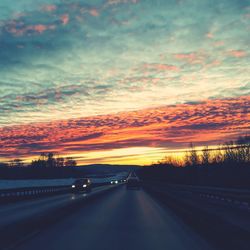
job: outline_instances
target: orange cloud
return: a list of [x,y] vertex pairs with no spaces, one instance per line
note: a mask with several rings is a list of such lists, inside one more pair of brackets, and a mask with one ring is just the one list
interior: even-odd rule
[[181,148],[185,148],[191,141],[197,145],[214,144],[233,139],[240,135],[250,131],[250,116],[248,107],[250,106],[250,96],[235,99],[217,100],[210,100],[200,103],[175,105],[130,112],[122,112],[117,114],[88,117],[86,118],[57,121],[48,123],[38,123],[26,125],[4,127],[0,129],[1,138],[0,145],[0,158],[26,157],[35,156],[43,152],[57,152],[63,155],[108,150],[123,148],[144,147],[155,147],[168,149]]

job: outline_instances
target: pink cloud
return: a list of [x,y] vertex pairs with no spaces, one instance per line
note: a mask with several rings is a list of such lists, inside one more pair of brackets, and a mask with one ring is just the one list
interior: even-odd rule
[[109,5],[113,5],[120,4],[124,3],[122,4],[127,3],[131,3],[135,4],[139,2],[139,0],[108,0],[106,4]]
[[96,9],[92,9],[89,11],[90,15],[91,15],[96,17],[100,15],[98,11]]
[[121,1],[119,0],[108,0],[107,3],[107,5],[112,5],[121,3]]
[[204,53],[193,52],[191,53],[184,53],[176,54],[174,55],[175,59],[182,61],[187,62],[191,64],[204,64],[206,56]]
[[159,71],[179,71],[179,67],[175,66],[176,65],[160,64],[144,64],[143,67],[145,69],[149,69],[147,70],[153,69]]
[[247,52],[243,50],[232,50],[228,52],[229,54],[230,55],[234,57],[239,58],[246,57],[247,56]]
[[54,5],[46,5],[42,7],[42,10],[47,12],[51,12],[56,10],[58,8]]
[[197,56],[193,53],[188,53],[186,54],[176,54],[175,57],[176,59],[183,60],[181,59],[188,60],[194,60],[196,57]]
[[27,29],[29,30],[33,30],[41,34],[42,33],[47,30],[47,26],[46,25],[38,24],[39,25],[28,26]]
[[24,35],[25,31],[25,29],[18,29],[14,27],[9,27],[11,28],[7,28],[7,31],[13,35],[16,36],[20,36]]
[[217,41],[212,44],[216,47],[220,47],[224,45],[225,43],[222,41]]
[[31,25],[26,27],[26,31],[33,31],[38,33],[41,34],[46,31],[49,30],[53,30],[57,27],[54,25],[48,25],[38,24],[36,25]]
[[206,37],[210,39],[211,39],[215,36],[210,32],[206,34]]
[[17,12],[13,14],[13,18],[16,19],[18,19],[22,17],[26,16],[26,13],[22,12]]
[[63,25],[64,25],[68,24],[69,20],[69,15],[67,14],[63,14],[65,15],[60,16],[60,19]]
[[210,64],[207,65],[210,67],[217,66],[221,65],[221,61],[217,60],[212,61]]
[[248,13],[244,15],[245,20],[246,19],[250,19],[250,13]]
[[53,30],[57,27],[54,25],[48,25],[40,24],[24,26],[24,24],[22,27],[18,28],[15,27],[18,26],[18,23],[11,23],[11,24],[8,28],[7,26],[7,31],[13,35],[18,36],[22,36],[26,34],[28,32],[33,32],[41,34],[46,31],[49,30]]

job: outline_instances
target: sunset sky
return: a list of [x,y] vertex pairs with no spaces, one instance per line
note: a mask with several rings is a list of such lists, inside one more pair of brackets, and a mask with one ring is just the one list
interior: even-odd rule
[[38,157],[41,152],[55,152],[63,156],[74,156],[80,164],[98,163],[127,164],[147,164],[160,159],[169,152],[180,152],[186,149],[191,142],[196,146],[216,145],[250,133],[250,0],[82,0],[24,0],[20,1],[0,0],[0,161],[5,161],[15,158],[30,160]]

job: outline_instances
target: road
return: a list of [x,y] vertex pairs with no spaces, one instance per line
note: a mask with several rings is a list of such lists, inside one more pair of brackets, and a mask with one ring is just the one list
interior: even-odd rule
[[171,212],[162,207],[150,197],[147,193],[142,190],[126,190],[125,186],[122,186],[81,207],[72,214],[55,223],[48,228],[36,233],[30,238],[25,240],[14,248],[20,250],[58,250],[113,250],[132,250],[136,249],[145,250],[202,250],[212,249],[206,241],[202,239],[188,227],[184,224]]
[[20,201],[21,202],[12,203],[0,206],[0,229],[4,227],[9,225],[14,224],[20,221],[29,220],[33,216],[39,216],[47,213],[53,209],[57,209],[63,206],[65,206],[78,200],[82,200],[88,196],[94,195],[98,192],[104,191],[111,188],[109,186],[103,186],[99,187],[93,188],[93,191],[89,194],[84,193],[77,195],[71,193],[61,194],[53,196],[45,197],[39,199]]

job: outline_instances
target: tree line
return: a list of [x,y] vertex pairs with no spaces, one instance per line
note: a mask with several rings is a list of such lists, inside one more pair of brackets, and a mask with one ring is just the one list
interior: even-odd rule
[[197,150],[191,142],[189,150],[187,150],[182,158],[178,158],[172,155],[167,156],[163,159],[154,164],[155,166],[160,165],[167,165],[175,167],[202,166],[206,165],[223,164],[239,164],[250,163],[250,136],[246,136],[244,137],[240,137],[237,141],[233,141],[220,145],[216,148],[210,149],[207,145],[201,150]]
[[54,153],[50,152],[51,153],[41,153],[41,154],[38,159],[34,160],[32,160],[31,164],[26,165],[22,159],[15,159],[10,162],[5,166],[14,167],[23,167],[42,168],[54,168],[61,167],[59,168],[66,167],[73,167],[77,166],[77,162],[71,157],[62,157]]
[[205,147],[201,150],[197,150],[193,144],[191,144],[189,150],[187,150],[183,157],[179,158],[172,155],[166,157],[158,162],[146,167],[141,168],[138,172],[139,177],[144,180],[151,180],[160,181],[173,184],[182,184],[191,185],[208,186],[246,188],[250,188],[249,176],[250,176],[250,136],[247,136],[240,138],[236,141],[223,144],[214,149]]

